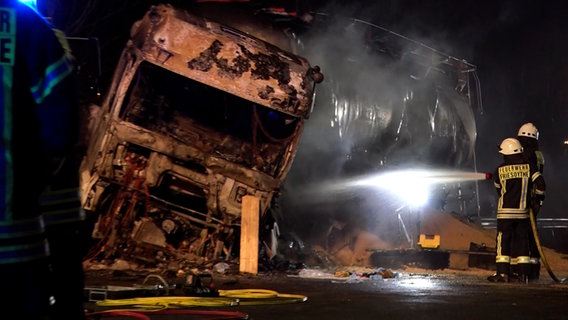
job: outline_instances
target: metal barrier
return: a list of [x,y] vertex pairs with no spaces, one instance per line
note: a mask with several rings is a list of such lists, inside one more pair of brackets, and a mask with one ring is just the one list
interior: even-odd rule
[[[537,222],[538,228],[547,229],[568,229],[568,218],[537,218]],[[490,229],[496,229],[496,218],[481,218],[480,223],[483,228]]]

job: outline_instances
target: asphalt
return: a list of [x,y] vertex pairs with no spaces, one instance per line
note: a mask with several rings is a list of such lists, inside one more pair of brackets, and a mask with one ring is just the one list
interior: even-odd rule
[[[347,277],[321,271],[302,274],[276,273],[260,273],[256,275],[240,274],[206,274],[203,283],[213,290],[202,292],[201,297],[185,296],[172,286],[160,286],[159,283],[170,283],[164,277],[141,272],[135,274],[112,271],[88,272],[87,277],[86,306],[90,319],[134,319],[252,319],[256,320],[305,319],[437,319],[568,319],[568,283],[555,281],[544,272],[539,280],[528,284],[518,283],[490,283],[485,278],[492,273],[486,269],[473,272],[444,270],[393,270],[392,277],[382,278],[354,271]],[[133,306],[150,308],[163,307],[162,313],[136,311]],[[181,307],[166,303],[167,299],[176,299]],[[133,312],[119,316],[118,310]],[[105,292],[106,287],[106,301],[101,294]],[[131,292],[124,289],[137,289]]]

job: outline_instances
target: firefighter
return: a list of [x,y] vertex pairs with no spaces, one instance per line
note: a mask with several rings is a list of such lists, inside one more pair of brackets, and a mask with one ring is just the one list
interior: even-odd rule
[[518,268],[518,281],[527,283],[530,263],[528,241],[531,230],[529,212],[530,190],[534,190],[534,197],[541,206],[544,200],[546,187],[544,178],[534,165],[525,160],[523,156],[523,149],[519,141],[514,138],[506,138],[501,142],[499,151],[503,156],[503,162],[496,169],[494,175],[494,184],[499,198],[497,210],[496,259],[496,273],[487,278],[492,282],[506,282],[513,281],[513,277],[509,277],[511,262],[515,261]]
[[[532,123],[529,122],[524,124],[519,128],[517,137],[523,148],[523,155],[528,162],[536,166],[542,175],[545,163],[543,154],[539,149],[539,145],[538,141],[539,137],[539,132],[536,126]],[[529,281],[534,281],[539,279],[541,265],[540,260],[540,254],[534,237],[534,233],[532,231],[529,235],[530,265]],[[535,219],[540,210],[540,206],[537,200],[533,197],[531,197],[533,203],[532,204],[533,212]]]
[[[0,0],[0,73],[3,84],[3,93],[0,100],[1,116],[0,125],[3,133],[0,179],[1,195],[0,228],[0,282],[7,291],[0,304],[4,310],[15,310],[24,319],[81,319],[85,317],[82,306],[61,306],[63,300],[54,288],[67,288],[82,281],[73,275],[58,279],[58,273],[51,273],[70,261],[58,261],[52,253],[66,251],[73,256],[74,238],[49,243],[46,223],[60,226],[54,232],[65,230],[65,234],[75,232],[66,227],[82,220],[82,214],[75,204],[74,208],[63,213],[60,209],[51,207],[51,212],[43,214],[40,205],[40,195],[49,185],[54,184],[54,177],[73,170],[71,158],[78,138],[79,126],[78,117],[79,113],[78,102],[75,92],[74,69],[73,65],[47,20],[32,8],[15,0]],[[58,185],[77,185],[69,175],[64,184],[58,181]],[[76,199],[76,192],[72,197]]]
[[523,148],[523,154],[526,159],[530,162],[536,165],[538,170],[543,174],[544,162],[545,164],[544,158],[542,153],[539,149],[539,145],[538,141],[539,137],[539,132],[537,128],[534,124],[529,122],[524,124],[519,128],[518,133],[517,139],[521,144]]

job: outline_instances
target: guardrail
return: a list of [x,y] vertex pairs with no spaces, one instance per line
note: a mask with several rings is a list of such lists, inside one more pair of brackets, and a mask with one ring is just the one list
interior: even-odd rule
[[[547,229],[568,229],[568,218],[537,218],[537,224],[538,228]],[[480,223],[483,228],[492,229],[496,229],[496,218],[480,218]]]

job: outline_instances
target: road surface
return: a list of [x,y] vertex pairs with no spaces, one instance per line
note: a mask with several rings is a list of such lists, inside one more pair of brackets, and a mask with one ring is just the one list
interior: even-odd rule
[[[144,314],[150,319],[251,319],[256,320],[351,319],[355,320],[374,319],[430,319],[434,320],[451,319],[568,319],[568,284],[555,282],[544,271],[539,281],[530,284],[510,283],[490,283],[485,279],[492,271],[484,270],[473,272],[443,272],[428,270],[394,271],[396,277],[387,279],[372,279],[368,277],[358,277],[355,272],[351,277],[315,276],[303,277],[281,273],[252,275],[234,274],[211,275],[215,289],[224,296],[208,298],[221,300],[231,293],[248,292],[238,305],[228,306],[217,305],[188,307],[184,309],[188,312],[198,312],[203,310],[212,313],[204,317],[193,314],[174,314],[170,315]],[[102,284],[119,284],[118,288],[143,281],[134,277],[128,279],[100,273],[87,276],[88,286],[95,287]],[[85,303],[88,311],[93,312],[130,308],[132,306],[103,306],[94,301],[90,301]],[[277,294],[285,298],[271,298],[261,297],[268,292]],[[112,319],[133,319],[132,316],[118,317],[113,315]]]

